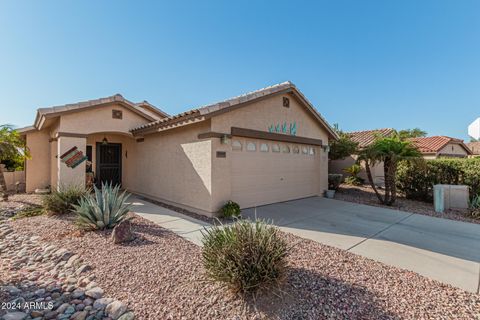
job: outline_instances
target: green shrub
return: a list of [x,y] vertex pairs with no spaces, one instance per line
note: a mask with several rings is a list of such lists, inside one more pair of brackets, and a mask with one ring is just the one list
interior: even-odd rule
[[280,236],[277,228],[259,220],[253,222],[246,220],[239,220],[232,224],[224,226],[215,226],[203,232],[203,249],[202,253],[203,263],[208,277],[213,280],[224,284],[235,292],[240,294],[253,293],[260,289],[278,286],[284,278],[287,264],[286,257],[291,249]]
[[451,184],[456,185],[463,184],[469,186],[470,194],[470,199],[480,193],[480,158],[471,158],[469,159],[440,159],[428,160],[424,162],[412,163],[403,162],[399,164],[397,174],[397,186],[400,191],[404,193],[407,198],[425,201],[429,202],[433,201],[433,185],[438,184]]
[[221,213],[223,217],[229,218],[232,217],[236,217],[240,216],[241,210],[240,211],[240,207],[237,203],[230,200],[225,203],[225,204],[221,209]]
[[126,201],[130,195],[125,192],[120,193],[120,186],[113,187],[111,184],[102,184],[102,190],[94,186],[95,195],[89,194],[81,199],[78,205],[74,205],[75,211],[78,216],[77,219],[77,224],[81,229],[88,230],[98,230],[112,228],[119,223],[127,218],[127,215],[130,209],[130,205],[126,203]]
[[343,175],[341,174],[328,174],[328,186],[329,190],[337,190],[342,182],[343,179]]
[[89,193],[90,191],[81,186],[73,185],[67,186],[60,186],[59,190],[54,190],[49,194],[45,196],[42,201],[46,212],[49,214],[63,214],[71,212],[73,209],[73,205],[78,204],[81,198]]
[[350,176],[346,177],[344,182],[347,184],[356,186],[361,185],[364,183],[364,179],[357,175],[361,172],[362,168],[359,164],[354,164],[351,166],[343,169],[343,171],[349,174]]
[[470,202],[470,216],[476,219],[480,219],[480,195],[475,195],[471,201]]

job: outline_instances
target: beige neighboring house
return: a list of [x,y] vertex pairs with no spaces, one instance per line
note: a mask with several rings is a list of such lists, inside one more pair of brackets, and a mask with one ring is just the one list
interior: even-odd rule
[[56,107],[39,109],[33,126],[19,130],[24,135],[32,157],[26,161],[26,190],[31,193],[34,189],[86,183],[87,170],[94,172],[97,183],[108,182],[119,183],[128,191],[211,216],[228,200],[236,201],[244,208],[323,194],[328,186],[328,140],[337,138],[334,131],[301,92],[289,81],[220,102],[170,116],[147,102],[133,103],[120,95]]
[[471,157],[479,157],[480,155],[480,142],[469,142],[471,143],[466,143],[467,146],[471,151],[472,152]]
[[422,154],[424,159],[449,158],[465,158],[471,156],[472,152],[463,141],[463,140],[445,136],[434,136],[430,137],[424,137],[407,139],[415,145]]
[[[394,129],[390,128],[384,128],[382,129],[367,130],[361,131],[349,132],[347,133],[350,137],[352,141],[357,142],[360,149],[364,148],[370,145],[374,142],[376,138],[381,137],[387,137],[392,135],[395,131]],[[349,175],[343,171],[343,169],[349,167],[357,162],[358,157],[357,155],[353,155],[343,159],[330,161],[329,170],[330,173],[341,173],[345,177]],[[375,184],[380,186],[384,185],[384,175],[383,162],[375,165],[371,168],[372,176]],[[364,165],[362,164],[363,169],[359,175],[359,176],[364,179],[367,184],[368,180]]]

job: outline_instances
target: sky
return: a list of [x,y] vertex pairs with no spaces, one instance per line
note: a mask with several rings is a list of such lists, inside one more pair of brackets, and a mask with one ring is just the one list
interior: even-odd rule
[[433,135],[446,135],[468,140],[467,126],[480,115],[480,1],[471,0],[333,1],[121,1],[35,1],[1,0],[0,5],[0,124],[8,123],[19,127],[32,125],[37,108],[66,104],[108,96],[118,93],[135,102],[146,100],[168,113],[173,114],[288,80],[292,81],[307,97],[328,121],[346,131],[391,127],[401,129],[418,127]]

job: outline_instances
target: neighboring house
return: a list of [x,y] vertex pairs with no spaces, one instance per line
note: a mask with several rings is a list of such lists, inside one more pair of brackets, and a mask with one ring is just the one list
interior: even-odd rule
[[337,137],[333,130],[299,90],[289,81],[214,104],[171,116],[146,102],[133,103],[118,95],[106,98],[56,107],[38,109],[34,126],[19,130],[25,137],[32,158],[26,161],[26,187],[28,192],[42,188],[85,183],[88,171],[94,171],[97,183],[104,182],[118,183],[131,192],[169,203],[207,215],[214,215],[227,200],[236,201],[243,208],[323,194],[328,187],[328,141]]
[[434,136],[430,137],[424,137],[407,139],[415,145],[422,154],[423,158],[428,159],[433,159],[445,157],[465,158],[472,154],[471,150],[464,144],[463,140],[445,136]]
[[466,144],[469,149],[470,149],[472,153],[472,157],[476,157],[480,156],[480,142],[471,142]]
[[[374,142],[376,138],[381,137],[387,137],[392,135],[395,131],[394,129],[390,128],[384,128],[382,129],[367,130],[361,131],[349,132],[347,133],[350,137],[352,141],[357,142],[360,149],[362,149],[370,145]],[[345,177],[349,175],[342,170],[356,163],[358,157],[357,155],[353,155],[344,159],[330,161],[329,169],[329,173],[342,173]],[[375,184],[380,186],[384,185],[384,175],[383,162],[375,165],[371,167],[372,177]],[[368,183],[368,180],[364,165],[362,162],[363,171],[358,175],[362,178]]]

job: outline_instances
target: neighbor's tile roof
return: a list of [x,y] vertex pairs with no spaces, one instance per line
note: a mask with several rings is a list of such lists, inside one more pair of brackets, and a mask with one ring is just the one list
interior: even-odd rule
[[313,106],[308,100],[296,87],[292,82],[288,81],[282,83],[267,87],[247,93],[219,102],[190,110],[179,114],[141,125],[130,130],[133,134],[140,132],[148,131],[148,129],[157,129],[169,127],[177,123],[187,121],[191,121],[195,119],[200,119],[206,116],[211,116],[217,112],[224,110],[224,111],[233,110],[233,107],[266,96],[277,93],[286,92],[291,89],[295,91],[295,93],[303,99],[308,107],[317,118],[323,124],[333,137],[337,138],[337,135],[328,123]]
[[349,132],[347,133],[353,141],[358,143],[360,148],[363,148],[368,146],[374,142],[377,137],[387,137],[391,135],[394,131],[394,129],[390,128],[382,128],[384,129],[367,130],[361,131]]
[[410,141],[418,148],[421,153],[437,153],[449,143],[454,143],[462,145],[469,154],[470,150],[464,145],[463,140],[445,136],[433,136],[431,137],[425,137],[413,138],[407,139]]
[[480,155],[480,142],[471,142],[466,144],[468,148],[472,151],[472,154],[476,155]]

